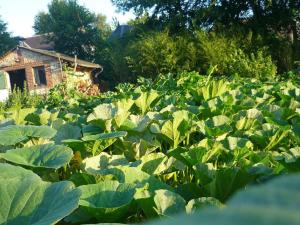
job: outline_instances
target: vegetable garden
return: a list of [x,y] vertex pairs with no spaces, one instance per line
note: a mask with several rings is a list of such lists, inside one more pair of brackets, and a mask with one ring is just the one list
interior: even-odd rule
[[296,174],[300,169],[300,90],[297,84],[291,80],[285,81],[262,81],[251,79],[230,79],[201,76],[196,73],[184,73],[175,78],[170,75],[160,77],[154,82],[143,78],[138,86],[123,84],[118,86],[117,91],[90,97],[77,95],[56,102],[50,97],[44,102],[43,107],[7,110],[0,117],[0,224],[13,225],[87,224],[120,223],[128,224],[135,223],[168,224],[216,224],[220,225],[251,224],[299,224],[300,192],[300,176]]

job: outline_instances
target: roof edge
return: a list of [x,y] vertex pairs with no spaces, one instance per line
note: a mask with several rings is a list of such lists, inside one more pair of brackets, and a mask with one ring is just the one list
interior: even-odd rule
[[[62,60],[70,62],[75,63],[75,57],[74,59],[70,56],[68,56],[58,52],[52,52],[45,50],[38,49],[22,46],[18,45],[5,53],[5,54],[0,57],[0,60],[4,58],[9,54],[19,48],[22,49],[23,49],[37,53],[41,54],[58,59],[62,59]],[[95,69],[99,68],[103,68],[101,65],[90,62],[85,60],[77,59],[78,61],[76,62],[78,66],[89,68],[93,68]]]

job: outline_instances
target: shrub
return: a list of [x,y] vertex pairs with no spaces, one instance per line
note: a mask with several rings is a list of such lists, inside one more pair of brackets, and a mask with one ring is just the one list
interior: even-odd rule
[[22,90],[18,88],[14,87],[11,92],[9,96],[8,100],[5,105],[6,108],[16,109],[27,108],[36,107],[41,104],[44,98],[44,96],[39,95],[35,93],[31,93],[27,90],[26,86],[27,88],[26,82],[24,85],[24,89]]
[[127,57],[127,61],[131,70],[135,75],[149,77],[156,77],[157,74],[170,72],[175,73],[185,71],[189,71],[194,70],[197,63],[197,51],[194,44],[190,38],[181,36],[175,37],[170,37],[167,30],[163,32],[152,32],[144,34],[140,39],[130,45],[130,49],[129,54]]
[[240,39],[228,38],[224,35],[218,35],[213,32],[209,33],[201,31],[197,33],[198,46],[201,50],[200,54],[204,61],[205,62],[203,66],[205,70],[210,66],[217,65],[218,71],[219,74],[228,76],[236,74],[243,77],[250,77],[263,79],[272,78],[276,75],[276,67],[272,60],[271,56],[268,55],[266,49],[261,49],[255,52],[248,52],[247,49],[243,49],[242,46],[248,46]]

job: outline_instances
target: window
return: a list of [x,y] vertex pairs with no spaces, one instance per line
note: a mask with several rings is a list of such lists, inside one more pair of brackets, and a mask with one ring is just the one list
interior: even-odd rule
[[35,84],[38,86],[46,86],[47,84],[46,75],[44,66],[38,66],[40,67],[35,67],[33,68],[34,72]]

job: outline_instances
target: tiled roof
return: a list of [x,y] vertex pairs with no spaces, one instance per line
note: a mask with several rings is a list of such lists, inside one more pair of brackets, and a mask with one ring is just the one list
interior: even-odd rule
[[26,38],[23,40],[24,44],[24,46],[28,46],[35,49],[50,50],[54,50],[54,42],[49,42],[47,38],[50,34],[43,34],[41,35],[37,35],[30,37]]
[[[75,63],[75,58],[64,54],[53,51],[50,51],[38,49],[21,46],[18,47],[22,49],[24,49],[41,54],[45,55],[59,59],[60,58],[61,60],[70,62]],[[98,64],[92,63],[84,60],[76,59],[76,62],[78,66],[80,66],[90,68],[100,68],[102,67]]]

